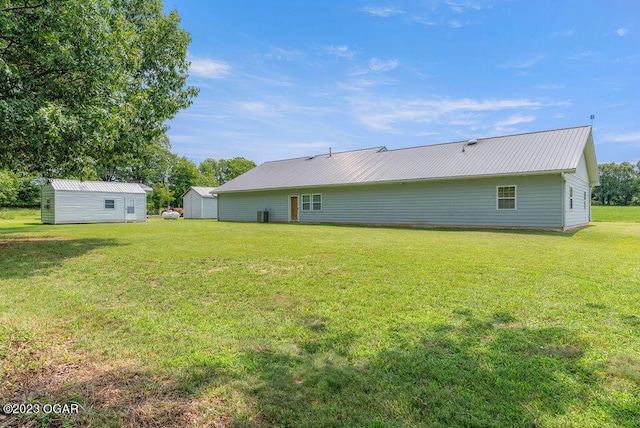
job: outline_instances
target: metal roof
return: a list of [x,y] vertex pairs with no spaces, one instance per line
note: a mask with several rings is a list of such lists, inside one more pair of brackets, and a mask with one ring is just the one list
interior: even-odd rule
[[48,181],[55,190],[86,192],[97,192],[120,193],[125,193],[146,194],[145,190],[137,183],[108,182],[94,181],[83,181],[63,179],[49,179]]
[[214,187],[207,187],[195,186],[191,186],[182,196],[187,195],[185,194],[189,192],[189,190],[193,190],[199,195],[203,197],[215,197],[215,195],[211,193],[213,192],[218,188]]
[[317,186],[323,186],[416,180],[446,179],[503,175],[520,175],[553,172],[574,172],[583,153],[587,158],[590,181],[594,184],[598,183],[597,167],[590,126],[579,127],[498,137],[480,138],[473,140],[392,150],[383,147],[267,162],[224,184],[217,189],[217,193]]

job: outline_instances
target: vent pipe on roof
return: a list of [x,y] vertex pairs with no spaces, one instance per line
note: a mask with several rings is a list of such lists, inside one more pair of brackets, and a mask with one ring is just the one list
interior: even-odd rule
[[332,150],[330,146],[329,148],[329,157],[333,156],[332,155]]

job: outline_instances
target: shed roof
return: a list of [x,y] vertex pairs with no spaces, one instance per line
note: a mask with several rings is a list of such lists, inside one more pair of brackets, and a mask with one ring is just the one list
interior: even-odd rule
[[146,194],[145,190],[137,183],[108,182],[96,181],[84,181],[64,179],[49,179],[48,181],[55,190],[67,191],[86,192],[124,193],[137,194]]
[[382,147],[267,162],[224,184],[217,189],[217,193],[288,188],[419,180],[467,178],[481,176],[521,175],[556,172],[575,172],[582,153],[586,155],[591,184],[598,184],[597,167],[590,126],[571,128],[448,143],[391,150]]
[[217,187],[214,187],[191,186],[187,191],[182,195],[183,197],[191,190],[192,190],[202,197],[210,197],[208,198],[215,197],[215,196],[212,192],[216,191]]

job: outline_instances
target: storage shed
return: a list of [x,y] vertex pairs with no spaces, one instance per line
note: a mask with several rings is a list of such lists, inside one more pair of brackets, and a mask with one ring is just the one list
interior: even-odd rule
[[591,126],[570,128],[487,138],[391,150],[379,147],[267,162],[217,188],[220,221],[256,221],[256,212],[268,210],[268,221],[300,223],[332,223],[386,225],[403,225],[425,227],[486,227],[552,229],[565,230],[589,224],[591,209],[591,187],[600,183]]
[[209,187],[191,186],[183,195],[184,219],[216,219],[218,216],[217,194],[214,193],[216,189],[215,187]]
[[42,223],[49,224],[82,223],[124,222],[146,222],[146,190],[137,183],[82,181],[62,179],[48,179],[42,189],[41,212]]

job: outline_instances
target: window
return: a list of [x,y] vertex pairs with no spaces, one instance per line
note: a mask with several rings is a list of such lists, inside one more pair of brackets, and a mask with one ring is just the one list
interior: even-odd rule
[[302,194],[302,211],[322,211],[322,194]]
[[107,209],[115,209],[115,200],[105,200],[104,203],[104,208]]
[[322,208],[322,195],[320,194],[316,194],[312,195],[312,210],[315,211],[320,211]]
[[587,208],[587,193],[588,192],[584,191],[583,208],[585,211]]
[[569,188],[570,206],[570,207],[568,208],[573,209],[573,188],[571,185]]
[[311,195],[307,194],[306,195],[302,195],[302,210],[305,211],[310,211],[311,207]]
[[515,210],[517,205],[516,204],[516,186],[497,186],[497,210]]

